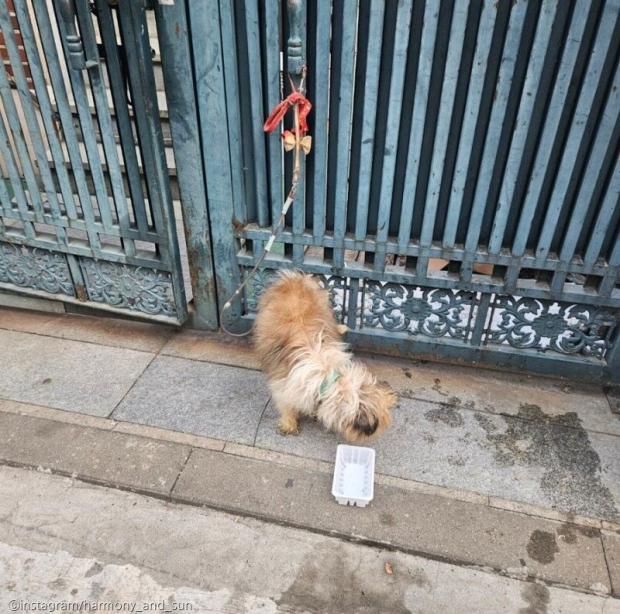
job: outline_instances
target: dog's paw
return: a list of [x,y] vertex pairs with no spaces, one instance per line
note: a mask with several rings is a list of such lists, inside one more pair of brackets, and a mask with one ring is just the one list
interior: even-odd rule
[[282,435],[286,436],[288,435],[292,435],[296,436],[300,434],[299,424],[297,423],[284,422],[280,422],[278,426],[278,432]]
[[338,332],[340,335],[344,335],[349,331],[349,327],[348,326],[343,324],[339,324],[337,327]]

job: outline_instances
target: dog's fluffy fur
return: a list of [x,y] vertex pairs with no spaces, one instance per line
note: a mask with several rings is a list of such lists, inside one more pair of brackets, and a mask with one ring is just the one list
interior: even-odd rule
[[[295,272],[283,272],[279,278],[261,297],[254,335],[254,342],[269,382],[275,404],[281,415],[279,426],[281,433],[298,434],[300,415],[315,416],[325,427],[341,434],[347,441],[356,442],[363,441],[385,430],[391,424],[391,410],[395,404],[395,397],[390,389],[377,383],[375,378],[362,364],[352,361],[346,345],[340,340],[346,328],[337,324],[329,304],[328,295],[310,276]],[[333,373],[338,373],[338,379],[333,380]]]

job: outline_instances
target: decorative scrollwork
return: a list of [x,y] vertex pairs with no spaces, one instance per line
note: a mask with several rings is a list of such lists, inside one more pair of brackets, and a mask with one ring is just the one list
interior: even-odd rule
[[[258,305],[260,298],[264,292],[275,279],[278,271],[263,269],[256,272],[253,278],[246,288],[245,299],[246,308],[248,312],[256,312],[258,309]],[[248,269],[245,273],[246,277],[249,273]]]
[[610,345],[610,337],[618,322],[617,316],[608,310],[587,305],[560,303],[550,300],[517,297],[501,295],[495,298],[494,316],[486,335],[487,343],[506,344],[519,349],[536,349],[540,351],[554,351],[565,354],[580,354],[602,359]]
[[372,327],[381,327],[388,331],[397,332],[405,331],[412,335],[426,335],[432,337],[448,336],[457,339],[466,340],[470,329],[469,322],[474,300],[474,293],[444,289],[423,288],[392,283],[381,283],[368,280],[365,284],[366,310],[364,325]]
[[42,249],[1,242],[0,247],[0,282],[43,291],[53,294],[62,294],[75,297],[75,290],[66,259],[63,254]]
[[342,322],[344,317],[344,309],[347,284],[346,278],[334,276],[319,275],[317,278],[321,286],[328,291],[330,304],[338,321]]
[[160,315],[176,317],[177,313],[173,296],[172,279],[169,273],[161,270],[103,261],[95,261],[90,259],[80,258],[88,295],[90,300],[151,315]]
[[[277,278],[278,270],[263,269],[256,272],[253,278],[246,288],[245,297],[245,304],[248,312],[257,312],[260,298],[264,292],[271,284]],[[330,303],[337,319],[341,320],[343,312],[346,287],[346,279],[341,277],[320,275],[314,276],[321,286],[328,291]],[[249,270],[245,270],[245,275],[249,274]]]

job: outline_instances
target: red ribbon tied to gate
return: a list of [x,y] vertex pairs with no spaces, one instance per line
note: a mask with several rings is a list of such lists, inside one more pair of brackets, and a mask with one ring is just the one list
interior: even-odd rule
[[[299,109],[299,126],[300,136],[304,136],[308,132],[307,117],[311,110],[312,105],[308,99],[300,92],[294,91],[285,99],[278,104],[272,111],[264,124],[264,132],[271,133],[276,128],[290,108],[297,104]],[[286,133],[282,133],[282,138],[285,138]]]

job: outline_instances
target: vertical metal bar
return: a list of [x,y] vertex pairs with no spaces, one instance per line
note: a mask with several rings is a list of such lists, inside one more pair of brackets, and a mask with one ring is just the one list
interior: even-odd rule
[[[234,40],[230,30],[232,23],[225,19],[220,20],[220,10],[217,2],[188,2],[189,17],[199,119],[202,141],[202,158],[206,175],[209,215],[212,231],[214,264],[217,288],[218,302],[221,308],[239,284],[240,273],[236,258],[237,245],[233,230],[233,183],[226,100],[226,88],[224,80],[224,61],[223,40]],[[241,314],[241,300],[236,300],[227,314],[229,321],[227,327],[239,327],[238,320]],[[213,155],[211,148],[216,143],[219,149],[219,155]],[[226,65],[226,78],[236,67]],[[228,6],[229,0],[220,0],[220,6]]]
[[193,322],[194,327],[216,330],[218,326],[217,299],[213,267],[211,237],[208,217],[204,170],[201,159],[200,133],[194,89],[189,32],[186,14],[187,0],[171,4],[158,4],[155,10],[169,118],[183,215],[194,307]]
[[[34,212],[36,221],[43,221],[44,210],[40,192],[40,188],[37,182],[35,173],[19,118],[19,115],[13,97],[12,90],[9,84],[7,76],[6,70],[3,66],[0,70],[0,94],[6,116],[13,139],[14,146],[19,159]],[[45,167],[47,169],[47,160],[43,159]],[[8,140],[6,145],[10,147]],[[41,167],[41,160],[39,164]]]
[[[82,135],[96,196],[99,213],[105,230],[112,230],[113,224],[105,180],[90,109],[83,73],[72,64],[66,67],[72,85],[74,98],[80,123]],[[65,53],[70,56],[73,42],[70,27],[75,25],[73,21],[68,24],[60,14],[57,22]],[[82,201],[82,206],[87,226],[94,226],[94,216],[91,198],[86,201]],[[53,4],[57,14],[61,13],[58,4]],[[35,0],[38,5],[44,5],[43,1]]]
[[[412,9],[412,0],[405,0],[398,5],[390,87],[389,104],[381,180],[374,266],[376,270],[383,271],[385,267],[386,242],[388,234],[393,192],[394,178],[400,128],[402,105]],[[425,9],[422,47],[420,51],[420,65],[424,64],[430,68],[432,64],[432,51],[438,18],[438,3],[434,0],[429,0]],[[419,109],[417,98],[414,107],[414,113]],[[404,196],[403,209],[407,206]],[[412,120],[412,130],[416,122]],[[408,160],[407,174],[410,172]],[[419,82],[415,84],[418,92]],[[430,50],[427,44],[431,41]]]
[[[577,0],[573,14],[557,75],[543,125],[542,131],[522,207],[511,251],[513,258],[517,259],[524,254],[537,205],[540,199],[544,180],[551,158],[554,145],[561,136],[559,132],[561,120],[565,111],[571,84],[575,81],[573,75],[586,28],[590,19],[594,17],[591,3],[587,0]],[[506,277],[506,288],[515,288],[519,273],[519,265],[515,263],[509,267]]]
[[359,176],[355,233],[356,240],[360,241],[366,238],[367,231],[375,132],[381,62],[381,54],[383,38],[383,27],[385,8],[385,0],[371,0],[368,37],[367,60],[366,68],[363,116],[359,166],[357,171]]
[[248,0],[244,3],[245,9],[247,45],[248,45],[248,57],[249,79],[252,117],[256,119],[252,122],[253,158],[255,170],[255,186],[257,206],[257,219],[259,226],[263,227],[269,225],[269,204],[267,180],[266,149],[265,135],[262,128],[262,121],[265,116],[263,105],[262,70],[262,58],[257,0]]
[[[420,240],[420,247],[430,247],[432,243],[445,159],[450,131],[450,121],[454,108],[456,89],[463,50],[469,3],[462,0],[456,4],[452,17],[449,46],[445,63],[445,72],[443,76],[443,87],[441,92],[440,109],[437,121],[437,130],[434,142],[428,188],[425,201]],[[399,249],[404,252],[410,236],[412,219],[413,207],[408,210],[408,216],[400,227],[399,234]],[[416,269],[419,277],[426,277],[428,257],[422,256],[417,259]],[[415,189],[411,195],[405,191],[408,197],[415,196]],[[418,127],[419,132],[423,130]]]
[[348,328],[352,330],[357,328],[358,302],[361,295],[359,292],[360,280],[357,278],[349,278],[348,302],[347,309],[346,320]]
[[[280,101],[281,95],[280,72],[281,37],[280,31],[281,27],[280,0],[268,0],[265,4],[264,10],[265,18],[265,26],[266,52],[265,63],[267,75],[266,84],[266,92],[267,110],[273,109]],[[269,187],[271,203],[271,216],[272,226],[277,224],[284,199],[282,145],[280,140],[274,136],[268,140]]]
[[148,221],[146,213],[144,195],[133,135],[132,123],[128,111],[128,102],[126,94],[126,85],[119,57],[119,49],[111,9],[108,0],[97,0],[97,6],[98,22],[105,50],[107,70],[110,82],[110,87],[117,121],[127,180],[137,227],[141,234],[146,235],[148,231]]
[[[532,118],[545,60],[551,42],[551,33],[558,10],[557,2],[544,2],[537,24],[535,37],[529,59],[525,81],[522,88],[518,114],[515,127],[513,131],[509,155],[503,175],[498,204],[496,210],[488,248],[489,253],[498,253],[501,248],[517,181],[517,177],[522,160],[526,141]],[[564,9],[559,17],[567,13]]]
[[[45,56],[58,112],[63,130],[63,134],[81,206],[82,215],[84,219],[90,248],[95,256],[100,255],[101,247],[99,237],[95,227],[95,222],[90,194],[71,112],[56,45],[56,38],[53,34],[45,0],[33,0],[34,12],[37,22],[41,42]],[[93,173],[93,182],[97,181],[96,188],[99,184],[99,176],[94,168]]]
[[511,88],[514,71],[526,14],[527,2],[518,1],[512,8],[509,26],[504,45],[496,89],[496,95],[490,117],[488,129],[483,147],[482,159],[475,186],[473,204],[465,241],[466,258],[463,262],[461,269],[461,278],[466,282],[471,278],[473,258],[478,242],[495,162],[495,158],[500,139]]
[[[24,47],[29,61],[30,72],[36,93],[38,105],[53,159],[67,217],[71,219],[77,219],[77,214],[70,182],[65,164],[61,146],[56,129],[57,129],[47,90],[47,85],[42,71],[34,34],[30,21],[31,17],[28,12],[25,3],[17,2],[15,8],[19,23]],[[20,63],[19,70],[13,70],[16,82],[21,91],[22,99],[28,97],[28,104],[31,104],[30,95],[24,74]],[[19,54],[12,36],[7,36],[5,32],[5,40],[11,59],[11,63],[20,62]],[[57,199],[50,202],[53,217],[59,224],[62,213],[59,208]],[[12,28],[8,15],[1,11],[2,27],[8,29]],[[64,228],[56,230],[60,241],[66,243],[66,233]],[[52,178],[49,177],[55,198],[56,192]],[[49,169],[45,155],[45,170]],[[38,123],[35,123],[31,130],[38,128]],[[30,114],[34,116],[34,109],[30,109]]]
[[444,230],[443,241],[443,246],[449,248],[454,246],[464,195],[470,157],[476,146],[474,141],[487,69],[489,63],[490,53],[497,11],[497,7],[489,2],[484,2],[482,10],[478,31],[475,54],[472,69],[458,150],[457,159]]
[[618,23],[618,11],[608,2],[604,7],[597,36],[595,40],[569,134],[564,147],[564,151],[550,200],[546,210],[545,219],[536,250],[536,256],[541,259],[547,259],[553,238],[556,231],[558,218],[569,194],[569,187],[574,170],[574,157],[580,148],[584,138],[588,137],[586,130],[593,103],[601,80],[607,78],[601,72]]
[[[560,252],[561,268],[555,272],[551,285],[552,291],[561,291],[566,277],[566,268],[574,255],[578,240],[583,228],[584,222],[598,183],[600,174],[607,171],[603,164],[606,157],[617,154],[617,136],[620,131],[620,66],[616,71],[605,108],[601,114],[600,121],[595,139],[574,205],[568,227],[566,231]],[[616,135],[616,139],[609,139],[614,131]]]
[[240,94],[236,31],[234,16],[235,4],[232,0],[223,0],[220,3],[219,24],[214,24],[210,27],[221,26],[222,54],[222,69],[226,72],[224,81],[227,113],[228,143],[229,147],[232,184],[231,189],[234,212],[234,217],[237,223],[247,223],[247,212],[244,183],[244,163],[242,147]]
[[[6,178],[0,173],[0,204],[6,216],[11,216],[13,212],[13,208],[10,195],[9,194],[5,184]],[[2,221],[2,216],[0,213],[0,221]],[[0,122],[2,121],[0,117]]]
[[615,287],[620,275],[620,234],[618,234],[608,262],[608,271],[599,287],[599,295],[606,297],[610,296]]
[[[306,61],[306,51],[304,43],[306,30],[306,3],[302,0],[288,1],[289,36],[287,53],[288,63],[287,70],[292,76],[297,88],[302,68]],[[294,266],[299,266],[303,263],[304,247],[299,240],[305,229],[305,155],[301,161],[302,166],[297,191],[296,201],[293,205],[293,222],[292,226],[294,243],[292,249],[292,258]]]
[[608,186],[603,200],[592,232],[589,238],[587,248],[583,259],[585,264],[592,265],[597,261],[605,237],[609,229],[610,224],[615,215],[617,210],[620,205],[620,157],[619,157],[613,170],[610,182]]
[[355,54],[357,23],[357,0],[343,0],[342,41],[339,92],[338,119],[338,140],[335,185],[334,249],[333,262],[335,269],[341,269],[344,265],[344,239],[346,228],[348,197],[348,177],[349,171],[353,100],[354,96]]
[[[13,28],[6,3],[0,3],[0,23],[12,70],[21,103],[21,109],[24,115],[38,167],[52,215],[55,220],[60,221],[61,214],[53,178],[49,168],[49,164],[33,103],[19,53],[13,37]],[[2,79],[1,83],[4,104],[9,106],[17,112],[10,87],[6,78],[7,73],[2,69]],[[59,223],[55,228],[59,241],[64,243],[66,235],[63,227]],[[37,193],[37,198],[32,200],[36,211],[42,217],[44,208],[38,209],[38,204],[42,204]],[[25,162],[21,154],[22,168]],[[7,109],[9,116],[12,111]],[[12,133],[16,135],[15,128]],[[19,132],[23,135],[20,127]]]
[[170,186],[160,121],[151,56],[149,37],[144,8],[132,2],[119,4],[119,12],[128,62],[131,89],[136,122],[141,145],[146,180],[153,213],[156,220],[161,242],[159,246],[163,264],[169,267],[173,282],[173,289],[178,319],[183,322],[187,316],[187,309]]
[[[121,242],[126,255],[135,256],[136,251],[134,241],[126,237],[131,225],[123,177],[121,171],[107,96],[106,86],[104,82],[99,57],[99,53],[93,27],[92,18],[87,0],[77,0],[76,5],[78,22],[80,26],[87,68],[99,126],[100,136],[107,165],[108,176],[116,211],[118,223],[121,233]],[[121,133],[120,139],[133,138],[132,134],[128,135]],[[111,83],[111,89],[119,88],[121,83]],[[108,206],[110,201],[105,201]]]
[[314,199],[313,236],[315,241],[321,241],[324,237],[326,226],[327,174],[329,104],[330,80],[330,45],[332,0],[321,0],[317,5],[316,43],[315,80],[317,84],[314,105],[315,128],[313,138],[314,175],[312,179],[314,183]]
[[27,239],[35,236],[32,224],[28,219],[29,214],[27,197],[24,191],[16,160],[10,144],[9,138],[4,119],[0,113],[0,153],[6,165],[8,174],[11,182],[11,186],[16,199],[18,208],[24,227],[24,233]]
[[476,347],[480,347],[482,340],[482,336],[485,329],[488,316],[488,312],[491,301],[493,295],[489,293],[485,293],[480,295],[477,307],[473,330],[471,335],[470,344]]

